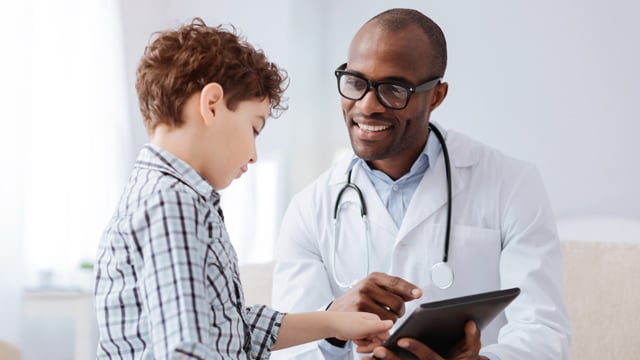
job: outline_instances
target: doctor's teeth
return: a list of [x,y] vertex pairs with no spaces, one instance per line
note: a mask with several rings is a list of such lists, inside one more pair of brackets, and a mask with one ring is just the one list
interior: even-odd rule
[[388,126],[377,125],[379,126],[372,125],[358,124],[359,127],[364,130],[369,131],[375,132],[376,131],[380,131],[388,129]]

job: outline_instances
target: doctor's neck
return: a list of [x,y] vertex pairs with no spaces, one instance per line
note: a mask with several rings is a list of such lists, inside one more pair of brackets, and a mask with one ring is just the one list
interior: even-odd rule
[[422,142],[418,142],[417,146],[412,146],[394,154],[383,158],[372,160],[368,160],[367,163],[370,168],[381,171],[391,178],[394,181],[398,179],[409,172],[411,168],[422,152],[426,143],[426,139]]

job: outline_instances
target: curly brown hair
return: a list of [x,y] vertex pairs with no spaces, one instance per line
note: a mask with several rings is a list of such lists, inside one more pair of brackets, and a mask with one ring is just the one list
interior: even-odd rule
[[268,98],[271,106],[270,116],[277,117],[286,109],[282,96],[287,86],[287,73],[275,64],[269,61],[263,51],[255,48],[236,32],[235,26],[229,25],[230,29],[225,29],[222,25],[209,28],[201,18],[194,18],[190,24],[181,26],[176,30],[158,32],[154,33],[155,39],[146,48],[137,70],[136,88],[138,95],[139,105],[147,131],[151,134],[158,124],[163,123],[176,127],[182,125],[181,112],[185,102],[189,97],[211,82],[219,83],[223,88],[227,107],[234,112],[240,102],[247,100]]

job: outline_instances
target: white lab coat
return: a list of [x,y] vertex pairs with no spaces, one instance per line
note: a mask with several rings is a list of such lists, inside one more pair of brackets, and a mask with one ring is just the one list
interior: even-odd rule
[[[447,142],[451,160],[453,202],[451,238],[448,263],[453,268],[455,280],[450,288],[443,291],[432,284],[430,274],[431,266],[443,259],[446,216],[446,183],[444,159],[441,153],[425,174],[410,202],[400,228],[395,224],[371,183],[361,169],[355,168],[352,181],[358,185],[364,194],[371,227],[371,271],[380,271],[403,278],[421,287],[424,294],[422,298],[407,304],[407,315],[420,303],[504,288],[521,287],[521,295],[482,332],[482,353],[491,353],[503,360],[516,359],[568,359],[570,327],[563,299],[561,249],[547,195],[538,172],[532,165],[506,156],[498,151],[454,131],[448,131]],[[334,281],[334,269],[338,268],[339,279],[344,282],[363,277],[366,265],[365,245],[358,203],[350,203],[357,197],[353,190],[342,196],[346,203],[337,255],[337,265],[331,264],[334,245],[334,229],[333,210],[337,194],[346,182],[346,170],[351,156],[346,156],[293,198],[284,217],[276,249],[276,264],[274,273],[273,306],[280,311],[297,312],[324,309],[334,297],[344,292]],[[306,359],[322,358],[317,342],[282,352],[274,352],[274,357]]]

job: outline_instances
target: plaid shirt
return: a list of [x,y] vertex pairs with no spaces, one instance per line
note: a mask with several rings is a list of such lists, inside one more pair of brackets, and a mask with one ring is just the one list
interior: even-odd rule
[[245,308],[236,255],[224,226],[219,205],[220,196],[200,175],[187,164],[159,147],[147,145],[141,150],[119,205],[99,244],[95,291],[95,299],[100,337],[97,352],[98,359],[267,359],[277,337],[284,314],[261,305]]

